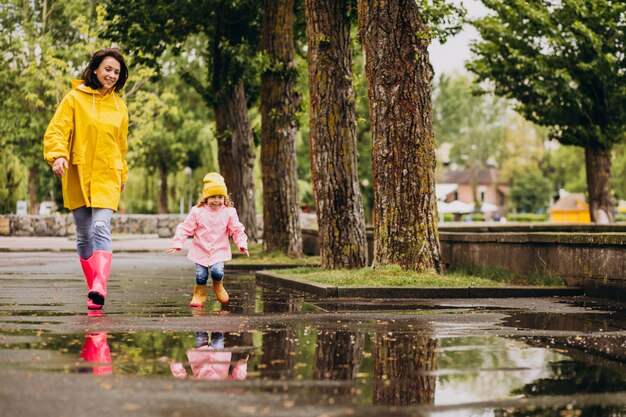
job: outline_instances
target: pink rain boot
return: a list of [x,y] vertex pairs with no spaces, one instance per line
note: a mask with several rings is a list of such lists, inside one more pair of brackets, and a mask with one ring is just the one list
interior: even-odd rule
[[[87,259],[79,258],[81,265],[88,287],[88,291],[91,292],[92,290],[95,274],[95,272],[92,263],[94,258],[93,256]],[[88,309],[98,309],[102,308],[102,305],[96,304],[89,298],[87,300],[87,305]]]
[[111,374],[112,373],[110,349],[107,340],[107,332],[98,332],[96,333],[90,333],[86,335],[81,354],[81,356],[85,361],[101,365],[99,366],[93,366],[93,373],[103,375]]
[[100,250],[95,250],[90,260],[93,267],[94,277],[91,289],[88,294],[89,299],[90,299],[95,307],[93,308],[101,308],[104,304],[107,293],[107,283],[109,279],[112,257],[112,253]]

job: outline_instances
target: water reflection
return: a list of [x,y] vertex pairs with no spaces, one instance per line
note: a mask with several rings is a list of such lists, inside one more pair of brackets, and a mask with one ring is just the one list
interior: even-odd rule
[[[233,352],[225,349],[224,342],[224,333],[220,332],[212,332],[209,336],[209,332],[196,332],[195,337],[196,348],[187,351],[187,356],[189,364],[193,377],[206,380],[226,380],[230,379],[239,380],[244,380],[247,375],[247,363],[249,358],[249,354],[245,352]],[[170,361],[170,369],[174,377],[183,379],[188,377],[188,373],[182,362]]]
[[[206,321],[208,329],[192,332],[157,331],[112,333],[91,332],[84,335],[47,333],[32,331],[0,330],[0,368],[60,372],[87,372],[101,375],[171,377],[213,381],[255,379],[255,384],[243,384],[238,389],[279,393],[293,403],[312,404],[369,404],[395,406],[418,404],[445,406],[480,402],[521,399],[572,398],[582,394],[626,392],[626,367],[621,368],[614,362],[592,355],[567,351],[560,347],[553,349],[545,341],[484,336],[436,338],[431,329],[416,325],[343,321],[313,323],[275,320],[272,324],[253,331],[226,332],[217,326],[219,319]],[[286,315],[298,310],[300,304],[289,297],[274,295],[262,298],[265,314]],[[601,410],[581,415],[610,416],[616,410],[605,405]],[[497,411],[501,416],[542,415],[517,413],[509,409]],[[492,416],[496,410],[491,409],[484,415]],[[449,416],[470,415],[455,412]]]
[[[263,333],[262,344],[262,355],[260,369],[262,378],[282,380],[294,379],[295,375],[296,353],[298,349],[298,333],[296,328],[284,325],[276,325],[272,330]],[[272,291],[262,291],[262,297],[263,313],[281,313],[288,314],[300,311],[301,307],[300,301],[294,297],[292,293],[284,293]]]
[[399,332],[377,332],[375,346],[374,376],[375,380],[373,396],[373,403],[379,405],[433,404],[435,399],[436,376],[428,373],[437,369],[437,339],[428,337],[417,333]]
[[[312,379],[317,380],[355,381],[359,372],[363,360],[364,338],[362,332],[350,331],[324,330],[319,330],[317,334],[317,339],[315,349],[315,354],[312,366]],[[356,393],[354,387],[345,385],[332,387],[323,385],[320,390],[322,394],[329,395],[351,395]]]
[[99,375],[107,375],[111,374],[113,369],[111,365],[111,355],[109,345],[107,341],[107,332],[86,333],[81,353],[81,358],[85,361],[89,363],[89,366],[82,366],[78,368],[79,372],[91,373]]

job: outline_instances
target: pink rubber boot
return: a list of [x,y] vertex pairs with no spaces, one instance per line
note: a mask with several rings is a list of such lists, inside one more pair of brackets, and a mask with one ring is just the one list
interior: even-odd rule
[[107,284],[109,279],[112,257],[112,253],[100,250],[94,251],[90,260],[92,264],[94,273],[94,277],[91,289],[88,294],[88,297],[96,308],[101,308],[104,304],[107,293]]
[[[88,292],[91,292],[92,290],[95,274],[95,272],[92,263],[94,258],[93,256],[87,259],[79,258],[81,265],[86,281],[88,288]],[[98,309],[102,308],[102,305],[95,304],[88,296],[87,301],[87,305],[88,309]]]

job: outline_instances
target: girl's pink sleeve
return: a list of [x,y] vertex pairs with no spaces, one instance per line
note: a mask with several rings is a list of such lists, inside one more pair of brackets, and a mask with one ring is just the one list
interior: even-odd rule
[[244,231],[245,229],[244,225],[239,221],[238,214],[234,208],[230,208],[228,227],[228,233],[232,237],[235,244],[238,248],[243,248],[247,249],[248,245],[248,238]]
[[182,248],[186,240],[189,236],[193,235],[197,226],[197,211],[195,207],[193,207],[189,214],[186,217],[184,221],[177,226],[175,235],[173,239],[172,247],[178,248]]
[[230,377],[230,379],[239,380],[241,380],[240,381],[245,379],[247,375],[247,363],[245,362],[238,362],[233,368]]
[[170,365],[170,369],[173,376],[177,378],[185,378],[187,377],[187,373],[182,363],[176,362],[171,362]]

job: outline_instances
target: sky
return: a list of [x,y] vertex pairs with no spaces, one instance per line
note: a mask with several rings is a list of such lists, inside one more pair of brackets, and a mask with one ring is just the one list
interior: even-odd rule
[[[443,73],[449,74],[467,72],[464,68],[464,62],[470,59],[469,42],[479,38],[478,32],[470,25],[466,24],[461,32],[455,36],[451,38],[443,45],[436,41],[431,44],[429,51],[431,62],[435,71],[435,77]],[[487,8],[483,6],[480,0],[463,0],[462,3],[468,11],[468,18],[474,18],[481,17],[487,14]]]

